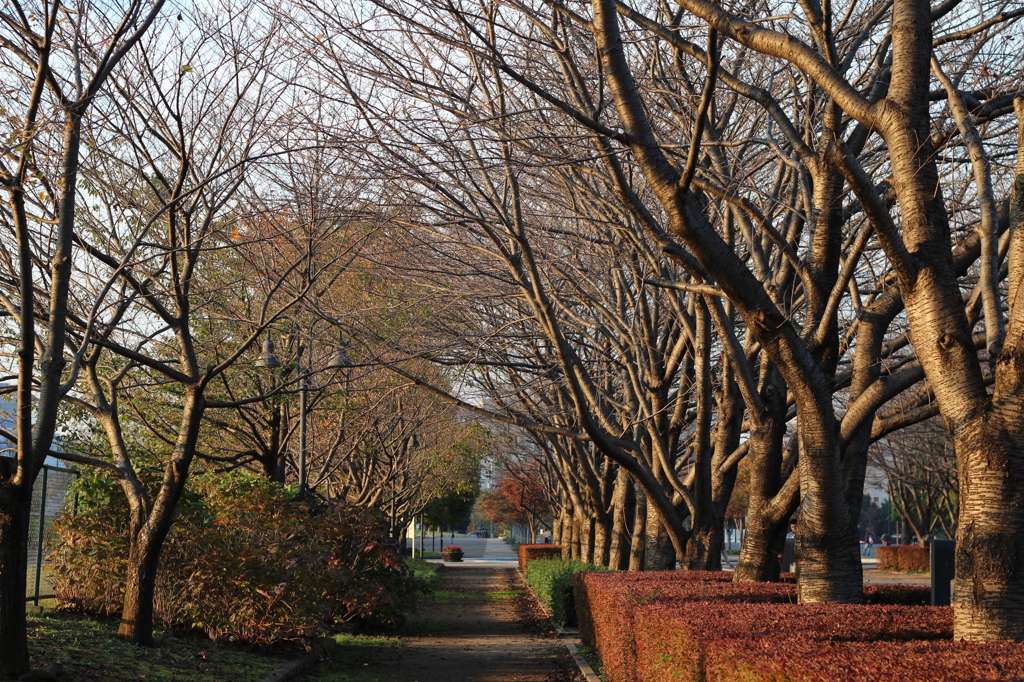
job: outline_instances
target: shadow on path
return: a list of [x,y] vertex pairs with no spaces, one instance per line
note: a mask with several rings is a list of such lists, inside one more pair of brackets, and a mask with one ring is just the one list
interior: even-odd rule
[[378,649],[360,662],[350,677],[338,670],[309,680],[387,682],[569,682],[578,679],[576,669],[562,641],[555,638],[553,630],[527,592],[515,568],[509,567],[448,565],[432,597],[423,600],[418,612],[410,620],[400,646]]

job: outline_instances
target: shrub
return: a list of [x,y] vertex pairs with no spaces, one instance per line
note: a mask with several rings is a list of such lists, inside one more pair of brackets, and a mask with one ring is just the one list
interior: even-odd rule
[[577,612],[573,592],[573,576],[578,572],[607,571],[606,567],[574,560],[564,560],[541,559],[529,561],[528,567],[527,581],[547,607],[556,623],[561,626],[575,626],[577,622]]
[[930,572],[930,548],[919,545],[903,545],[898,548],[897,554],[898,570],[908,572]]
[[525,577],[528,572],[528,562],[535,559],[561,559],[561,545],[543,544],[520,544],[518,547],[519,567]]
[[889,571],[920,572],[930,572],[930,549],[920,545],[895,545],[891,546],[879,546],[875,552],[878,559],[878,570]]
[[[320,636],[356,621],[382,627],[398,623],[413,600],[420,584],[389,545],[383,520],[366,511],[341,505],[319,505],[291,501],[283,490],[261,478],[240,473],[195,476],[190,483],[190,493],[181,500],[178,518],[162,550],[155,602],[156,620],[160,625],[199,628],[213,639],[263,643],[298,636]],[[58,538],[53,549],[53,587],[61,605],[107,616],[120,612],[127,562],[126,503],[110,496],[108,504],[82,504],[79,515],[60,518],[54,526]]]
[[795,589],[792,584],[770,583],[731,583],[733,573],[694,571],[580,573],[576,576],[574,584],[581,642],[597,652],[609,680],[616,682],[635,679],[637,646],[635,640],[637,610],[651,604],[666,602],[676,603],[688,600],[707,600],[723,596],[734,601],[795,601]]
[[897,553],[899,545],[891,545],[889,546],[879,546],[876,548],[877,570],[886,571],[894,571],[898,570],[898,560]]
[[[1001,679],[1024,679],[1024,652],[1014,643],[968,643],[952,641],[952,610],[948,607],[908,606],[927,602],[929,591],[924,586],[876,585],[865,589],[868,605],[799,605],[792,602],[796,594],[792,584],[730,583],[726,574],[677,571],[653,573],[586,573],[577,575],[575,583],[581,622],[581,639],[599,653],[608,682],[662,682],[670,680],[706,680],[710,682],[819,682],[823,680],[855,679],[870,682],[971,682]],[[591,620],[590,633],[584,633],[583,620]]]
[[882,604],[916,606],[927,606],[931,604],[931,587],[926,585],[868,585],[863,588],[866,604]]

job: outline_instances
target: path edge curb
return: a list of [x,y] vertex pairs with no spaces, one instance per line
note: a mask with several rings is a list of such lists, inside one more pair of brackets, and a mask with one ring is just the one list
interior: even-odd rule
[[596,674],[589,664],[577,651],[577,644],[572,642],[567,642],[566,646],[570,654],[575,661],[586,682],[602,682],[601,678]]

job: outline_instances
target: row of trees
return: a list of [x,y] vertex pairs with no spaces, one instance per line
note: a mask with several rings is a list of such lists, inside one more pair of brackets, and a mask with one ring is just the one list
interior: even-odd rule
[[722,520],[741,460],[751,470],[748,528],[737,579],[767,579],[777,572],[777,545],[797,507],[798,593],[803,602],[848,602],[862,598],[857,526],[871,441],[930,417],[941,416],[956,451],[960,486],[954,630],[962,638],[1020,638],[1024,627],[1015,607],[1024,597],[1020,552],[1022,437],[1020,264],[1021,176],[1024,171],[1022,73],[1013,48],[1024,12],[1006,3],[846,2],[793,2],[784,8],[687,0],[678,3],[430,2],[377,1],[326,14],[312,4],[291,18],[298,43],[312,56],[316,83],[347,99],[359,124],[362,172],[392,182],[392,201],[424,261],[406,273],[439,301],[426,335],[444,341],[435,358],[474,367],[474,389],[488,396],[482,410],[529,430],[559,487],[562,537],[583,537],[601,559],[637,566],[718,567]]
[[[6,88],[0,96],[3,200],[0,286],[8,377],[17,379],[15,428],[2,434],[16,445],[16,458],[0,458],[0,676],[22,674],[29,667],[24,606],[29,506],[34,479],[49,456],[103,469],[117,482],[127,501],[128,550],[120,634],[138,644],[152,643],[156,578],[161,553],[192,471],[248,467],[314,496],[381,511],[396,537],[433,499],[477,489],[477,462],[488,445],[487,434],[461,420],[440,399],[381,369],[377,357],[425,311],[379,262],[406,249],[384,226],[379,187],[345,173],[338,129],[314,125],[328,114],[311,105],[298,83],[302,60],[288,61],[278,22],[233,6],[169,7],[160,1],[83,5],[9,3],[0,13],[0,64]],[[256,368],[260,342],[277,340],[279,357]],[[435,385],[445,386],[445,373],[418,363],[409,366]]]

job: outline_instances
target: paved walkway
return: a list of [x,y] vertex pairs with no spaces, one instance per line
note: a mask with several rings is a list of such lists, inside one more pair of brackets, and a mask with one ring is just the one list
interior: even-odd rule
[[[424,602],[410,621],[400,646],[376,652],[359,665],[359,676],[335,678],[325,674],[321,679],[350,679],[371,682],[568,682],[577,679],[577,670],[563,642],[558,639],[528,594],[518,574],[506,559],[503,567],[449,564],[433,596]],[[480,553],[485,554],[488,547],[481,541]]]

